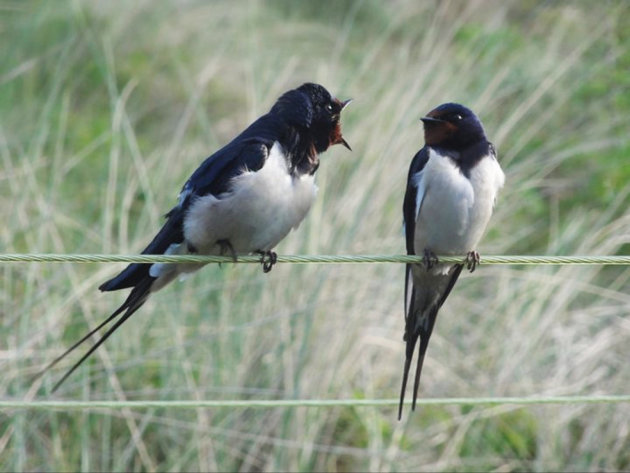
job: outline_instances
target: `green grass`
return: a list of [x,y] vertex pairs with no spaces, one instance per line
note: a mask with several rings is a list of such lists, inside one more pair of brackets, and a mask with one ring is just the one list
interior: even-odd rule
[[[282,254],[403,253],[401,206],[408,163],[423,141],[418,117],[444,101],[461,101],[478,112],[498,150],[508,180],[481,251],[488,254],[628,254],[630,239],[629,95],[630,7],[623,1],[602,3],[514,1],[462,2],[181,2],[23,2],[0,0],[0,163],[1,252],[133,253],[141,250],[175,200],[180,186],[202,160],[266,110],[282,92],[307,80],[319,82],[341,98],[356,99],[343,116],[344,134],[355,151],[336,147],[325,154],[318,174],[319,198],[305,222],[276,248]],[[530,471],[620,470],[630,468],[630,410],[627,405],[554,405],[534,407],[424,407],[397,422],[395,409],[379,407],[113,411],[102,412],[8,411],[0,412],[0,470],[133,470]],[[205,399],[390,398],[398,395],[403,360],[402,265],[279,265],[267,276],[255,265],[212,266],[158,294],[63,385],[56,399]],[[420,392],[425,397],[627,394],[630,386],[629,347],[630,270],[624,268],[488,266],[461,280],[441,313],[427,356]],[[11,263],[0,268],[0,395],[6,399],[44,399],[66,364],[32,385],[31,376],[118,305],[125,295],[98,293],[97,286],[124,265]]]

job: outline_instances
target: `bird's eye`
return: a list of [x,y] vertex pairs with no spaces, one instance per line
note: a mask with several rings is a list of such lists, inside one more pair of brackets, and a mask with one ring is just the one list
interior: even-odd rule
[[454,117],[454,119],[459,121],[460,119],[461,121],[462,117],[460,114],[455,114]]
[[328,112],[332,112],[333,110],[332,104],[328,103],[325,107]]

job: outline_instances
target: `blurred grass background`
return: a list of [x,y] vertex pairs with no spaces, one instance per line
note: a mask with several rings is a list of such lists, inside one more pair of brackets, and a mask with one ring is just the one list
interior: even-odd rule
[[[355,98],[343,117],[344,134],[355,151],[335,147],[322,156],[317,203],[303,224],[276,248],[283,254],[404,253],[401,208],[408,162],[423,142],[419,117],[443,101],[460,101],[477,111],[497,148],[508,180],[480,252],[488,254],[628,254],[630,239],[630,133],[630,6],[627,2],[469,1],[211,2],[191,1],[0,1],[0,211],[1,252],[134,253],[142,249],[176,199],[179,188],[199,163],[269,108],[281,93],[306,81],[320,82],[340,98]],[[9,411],[0,412],[0,468],[4,471],[116,470],[467,471],[606,471],[630,469],[630,410],[627,405],[555,405],[540,407],[425,407],[397,421],[395,408],[334,408],[105,411],[101,412]],[[255,265],[212,266],[158,294],[61,387],[56,399],[217,399],[390,398],[398,396],[403,359],[402,265],[282,265],[266,276]],[[461,280],[442,311],[427,356],[420,393],[424,397],[626,394],[630,392],[630,269],[606,267],[487,267]],[[41,399],[67,366],[62,366],[33,386],[31,376],[120,304],[124,294],[100,294],[95,287],[125,265],[4,264],[0,279],[0,395],[6,399]]]

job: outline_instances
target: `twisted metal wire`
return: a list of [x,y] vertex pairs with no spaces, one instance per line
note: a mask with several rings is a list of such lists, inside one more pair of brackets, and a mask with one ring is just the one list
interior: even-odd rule
[[[38,401],[0,400],[0,409],[61,409],[65,410],[88,409],[153,408],[251,408],[310,407],[397,407],[399,399],[315,399],[283,400],[145,400],[123,401],[112,400],[72,401]],[[501,405],[512,405],[593,404],[630,403],[630,395],[579,395],[577,396],[543,396],[521,397],[493,397],[431,398],[417,399],[416,404],[420,406],[439,405],[496,406]],[[404,403],[411,404],[411,399]]]
[[[16,253],[14,254],[0,254],[0,262],[52,262],[97,263],[114,262],[137,263],[260,263],[260,256],[247,255],[239,256],[236,262],[229,256],[189,255],[120,255],[98,254],[58,254]],[[630,256],[544,256],[490,255],[481,257],[480,264],[513,265],[630,265]],[[298,264],[313,263],[325,264],[390,263],[419,263],[423,261],[422,256],[410,255],[278,255],[277,262]],[[440,262],[449,263],[461,263],[465,262],[465,256],[439,256]]]

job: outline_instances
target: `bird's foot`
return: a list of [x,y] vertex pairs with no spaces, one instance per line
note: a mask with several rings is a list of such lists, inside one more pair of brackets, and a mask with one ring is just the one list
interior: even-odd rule
[[220,255],[223,256],[229,253],[233,260],[233,262],[237,262],[237,254],[229,240],[225,239],[220,239],[222,240],[217,240],[216,244],[220,247]]
[[430,250],[425,248],[423,258],[423,262],[428,272],[428,270],[429,270],[439,263],[439,260],[437,256],[434,252]]
[[478,252],[474,251],[471,251],[467,253],[467,255],[465,261],[466,266],[470,273],[474,272],[477,266],[480,262],[480,256]]
[[260,262],[263,268],[263,272],[266,273],[270,272],[273,267],[277,261],[277,254],[272,251],[265,251],[259,250],[255,252],[261,255]]

